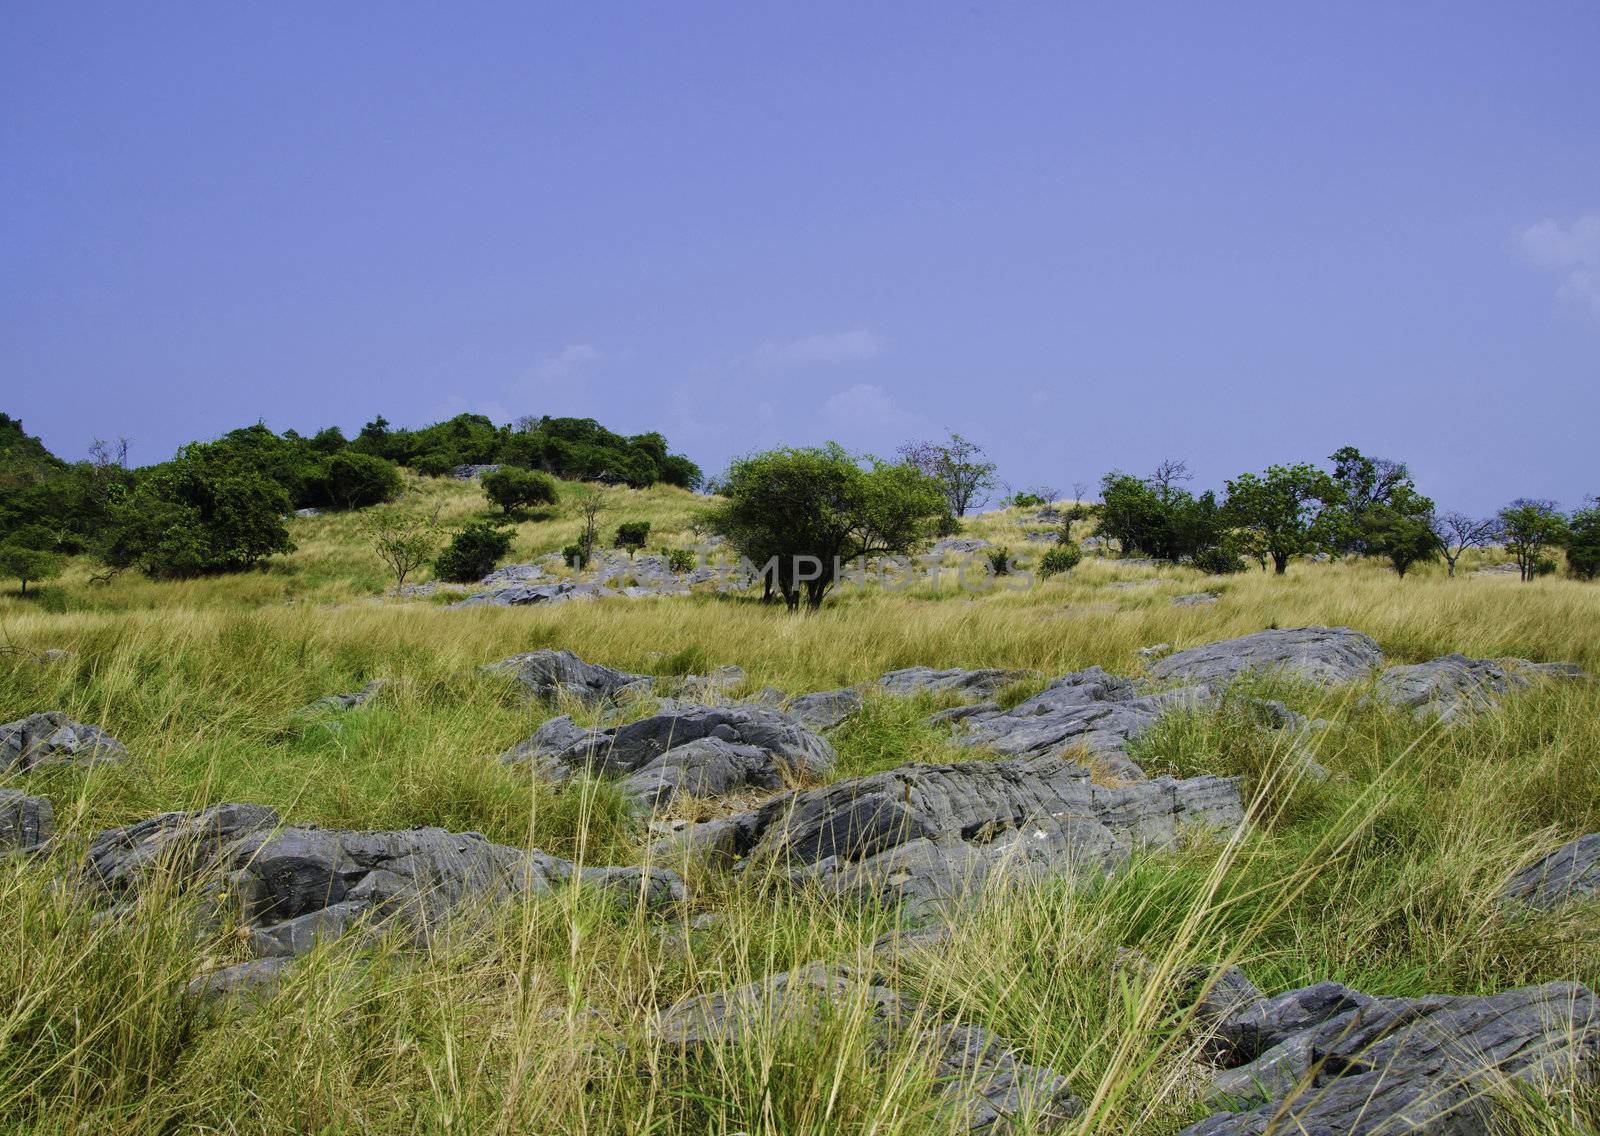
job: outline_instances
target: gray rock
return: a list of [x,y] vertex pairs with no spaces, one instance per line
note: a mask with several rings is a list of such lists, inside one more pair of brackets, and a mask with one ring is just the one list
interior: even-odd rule
[[729,664],[715,668],[710,675],[703,676],[691,674],[683,677],[677,684],[675,697],[687,700],[716,700],[746,682],[748,677],[744,669],[736,665]]
[[515,584],[487,591],[475,593],[448,606],[453,609],[483,606],[529,606],[543,604],[557,604],[573,600],[599,598],[617,594],[610,589],[595,583],[569,580],[546,584]]
[[1141,658],[1149,660],[1162,658],[1172,653],[1172,647],[1170,643],[1164,642],[1140,648],[1137,653]]
[[36,661],[42,665],[47,665],[67,661],[74,657],[74,652],[60,648],[48,648],[36,655]]
[[1013,1131],[1013,1121],[1028,1117],[1035,1122],[1030,1131],[1052,1132],[1083,1109],[1064,1078],[1047,1068],[1029,1065],[988,1031],[978,1027],[932,1021],[915,1001],[844,966],[812,963],[767,980],[690,999],[672,1008],[655,1021],[652,1032],[657,1041],[694,1057],[715,1044],[737,1047],[748,1043],[772,1022],[814,1027],[832,1014],[863,1015],[880,1044],[902,1042],[925,1047],[936,1056],[936,1079],[947,1116],[956,1130],[990,1134]]
[[812,731],[831,729],[860,711],[863,704],[863,694],[858,688],[843,688],[835,690],[816,692],[799,695],[782,703],[783,710]]
[[127,906],[155,879],[164,878],[183,886],[199,886],[217,910],[229,909],[248,934],[249,945],[257,957],[299,957],[323,940],[337,938],[358,927],[380,930],[400,929],[417,945],[424,945],[470,900],[482,903],[541,892],[574,878],[614,893],[629,906],[639,900],[652,907],[677,905],[686,897],[682,882],[673,872],[641,868],[583,868],[541,852],[494,845],[478,833],[452,833],[435,827],[401,831],[365,831],[279,826],[275,811],[254,805],[223,805],[193,813],[171,813],[98,835],[91,843],[83,877],[88,887]]
[[974,761],[950,765],[911,765],[818,788],[779,795],[740,822],[751,860],[788,866],[797,881],[816,881],[830,890],[908,904],[914,913],[971,894],[992,881],[1059,878],[1102,873],[1126,860],[1135,847],[1172,848],[1186,830],[1236,828],[1244,819],[1236,781],[1209,776],[1180,781],[1165,777],[1114,789],[1095,784],[1082,766],[1051,757],[1005,761]]
[[1513,561],[1499,564],[1481,567],[1470,573],[1475,576],[1501,577],[1512,576],[1520,576],[1520,568]]
[[586,663],[569,650],[544,649],[509,657],[484,667],[484,671],[508,674],[539,699],[551,700],[565,693],[589,704],[598,703],[627,691],[648,689],[656,681],[650,676],[618,671],[602,665]]
[[1389,667],[1379,675],[1376,690],[1378,697],[1398,707],[1411,708],[1418,718],[1437,717],[1447,722],[1495,708],[1501,695],[1532,686],[1539,679],[1586,678],[1584,671],[1570,663],[1539,664],[1517,659],[1475,659],[1455,652],[1423,663]]
[[275,992],[293,962],[293,958],[281,956],[255,959],[225,967],[196,977],[186,986],[186,996],[202,1004],[212,1004],[248,996],[264,998]]
[[957,554],[964,555],[974,553],[991,547],[990,541],[974,538],[946,538],[934,542],[930,549],[930,553],[942,557],[947,554]]
[[0,852],[34,849],[46,843],[53,833],[53,809],[49,799],[28,795],[16,789],[0,788]]
[[1600,891],[1600,832],[1577,838],[1514,873],[1502,891],[1503,901],[1542,910],[1554,909],[1569,902],[1587,900]]
[[451,477],[457,480],[472,480],[480,478],[490,473],[498,471],[501,467],[497,462],[493,464],[467,464],[454,467],[451,472]]
[[1341,683],[1363,678],[1383,663],[1382,649],[1368,635],[1346,628],[1305,627],[1293,629],[1274,629],[1177,652],[1151,665],[1150,674],[1158,680],[1185,679],[1202,683],[1225,684],[1245,672],[1283,672],[1294,678],[1323,683]]
[[478,585],[488,588],[497,588],[515,584],[526,584],[543,578],[547,575],[544,567],[538,564],[529,563],[503,566],[494,570],[480,580]]
[[323,516],[324,510],[317,507],[307,507],[294,510],[292,515],[297,518],[308,519]]
[[1480,1136],[1492,1127],[1497,1091],[1509,1081],[1536,1085],[1569,1080],[1600,1056],[1600,1005],[1589,989],[1574,983],[1554,983],[1486,996],[1431,996],[1420,998],[1375,998],[1285,1037],[1250,1063],[1217,1076],[1210,1097],[1228,1110],[1184,1129],[1184,1136],[1252,1136],[1292,1132],[1318,1136],[1426,1133],[1441,1136]]
[[1113,675],[1096,666],[1057,678],[1046,689],[1009,710],[996,709],[969,715],[964,722],[967,731],[957,739],[963,744],[982,746],[1008,756],[1059,754],[1068,747],[1080,747],[1114,776],[1142,778],[1142,770],[1126,755],[1126,746],[1171,709],[1209,704],[1212,696],[1203,688],[1186,688],[1143,695],[1131,679]]
[[1324,982],[1269,998],[1258,995],[1225,1012],[1211,1015],[1216,1022],[1210,1051],[1213,1062],[1226,1067],[1239,1066],[1256,1059],[1291,1036],[1309,1029],[1348,1011],[1358,1009],[1372,1000],[1367,996],[1334,982]]
[[[723,705],[665,704],[661,712],[621,726],[585,730],[577,727],[567,715],[546,721],[534,735],[503,755],[502,762],[533,761],[544,776],[558,780],[578,771],[629,778],[625,789],[640,799],[662,803],[681,793],[716,795],[744,787],[772,788],[828,773],[836,757],[829,743],[780,711],[759,705]],[[705,739],[723,744],[697,747],[682,755],[673,752]]]
[[97,726],[76,722],[60,711],[48,711],[35,714],[0,726],[0,772],[16,770],[25,772],[40,766],[63,765],[87,765],[124,760],[129,756],[125,746]]
[[1212,592],[1184,594],[1174,597],[1171,602],[1173,606],[1204,606],[1214,604],[1220,598],[1218,593]]
[[379,678],[371,681],[357,691],[348,693],[331,695],[315,701],[302,708],[302,713],[337,712],[360,708],[370,703],[391,681],[385,678]]
[[969,670],[956,668],[940,670],[924,666],[917,666],[889,672],[877,679],[877,685],[888,693],[901,696],[926,693],[940,694],[953,693],[971,699],[989,699],[1010,683],[1036,673],[1027,670],[988,668]]

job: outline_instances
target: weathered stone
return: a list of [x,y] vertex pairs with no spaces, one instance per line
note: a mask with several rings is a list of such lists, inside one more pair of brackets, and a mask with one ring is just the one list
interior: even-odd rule
[[1011,683],[1035,673],[1025,670],[986,668],[967,670],[956,668],[940,670],[924,666],[917,666],[889,672],[877,680],[877,685],[889,694],[900,695],[953,693],[963,697],[978,699],[990,698]]
[[1127,778],[1143,777],[1142,770],[1126,755],[1126,746],[1172,709],[1210,704],[1210,694],[1203,689],[1187,688],[1142,695],[1133,681],[1094,667],[1057,678],[1046,689],[1009,710],[994,709],[965,717],[966,732],[957,738],[961,744],[981,746],[1008,756],[1059,754],[1068,747],[1079,747],[1111,774]]
[[1357,1009],[1372,1000],[1367,996],[1334,982],[1324,982],[1268,998],[1256,993],[1256,999],[1248,999],[1227,1012],[1215,1013],[1215,1007],[1208,1007],[1216,1023],[1210,1050],[1213,1062],[1226,1067],[1238,1066],[1254,1060],[1292,1035],[1309,1029],[1345,1012]]
[[574,878],[616,894],[621,902],[655,907],[681,904],[686,892],[675,873],[647,868],[583,868],[540,852],[493,844],[478,833],[452,833],[435,827],[401,831],[365,831],[279,826],[276,812],[260,805],[224,805],[193,813],[171,813],[97,836],[91,845],[84,877],[91,886],[126,905],[158,876],[182,886],[199,884],[218,907],[227,906],[247,932],[252,952],[259,957],[296,957],[359,926],[402,930],[416,945],[425,945],[466,901],[487,902],[537,893]]
[[1214,604],[1220,598],[1217,592],[1202,592],[1178,595],[1171,600],[1172,606],[1202,606]]
[[687,675],[677,682],[675,696],[680,699],[695,701],[717,700],[747,681],[747,675],[743,668],[730,664],[717,667],[708,675]]
[[15,770],[26,771],[40,766],[63,765],[87,765],[124,760],[129,756],[125,746],[98,726],[76,722],[61,711],[49,711],[34,714],[0,726],[0,772]]
[[188,983],[185,995],[202,1004],[213,1004],[231,999],[249,996],[265,998],[276,990],[294,960],[286,956],[255,959],[236,964],[198,976]]
[[371,681],[357,691],[348,693],[331,695],[312,702],[302,709],[302,713],[337,712],[360,708],[370,703],[391,681],[385,678],[379,678]]
[[1541,678],[1587,678],[1581,669],[1570,663],[1539,664],[1517,659],[1476,659],[1455,653],[1417,664],[1388,667],[1378,676],[1377,696],[1395,706],[1412,709],[1418,718],[1436,717],[1447,722],[1497,707],[1499,696],[1534,685]]
[[799,695],[782,703],[784,711],[810,730],[824,730],[833,728],[860,711],[863,704],[863,695],[858,688],[843,688],[835,690],[816,692]]
[[1003,761],[975,761],[949,765],[913,765],[776,797],[741,822],[751,860],[789,866],[797,881],[814,881],[834,891],[908,904],[916,910],[968,895],[990,882],[1101,874],[1125,860],[1136,847],[1173,848],[1186,830],[1234,828],[1244,821],[1237,783],[1222,778],[1158,779],[1110,789],[1094,783],[1084,767],[1058,758],[1038,757]]
[[740,1047],[770,1023],[813,1028],[833,1015],[860,1016],[879,1044],[901,1043],[927,1048],[936,1063],[936,1079],[949,1120],[961,1131],[991,1134],[1012,1131],[1013,1121],[1028,1117],[1034,1124],[1032,1131],[1053,1131],[1083,1109],[1064,1078],[1047,1068],[1029,1065],[985,1029],[932,1020],[915,1001],[844,966],[813,963],[763,981],[695,998],[679,1004],[658,1019],[652,1031],[657,1041],[692,1057],[717,1044]]
[[680,796],[700,798],[718,796],[748,788],[776,790],[784,786],[784,770],[769,751],[756,746],[736,744],[715,736],[708,736],[671,748],[623,780],[621,789],[635,804],[648,811],[660,810]]
[[1206,644],[1175,653],[1150,665],[1150,675],[1159,680],[1186,679],[1194,682],[1223,685],[1245,672],[1280,672],[1294,678],[1323,683],[1341,683],[1363,678],[1383,663],[1382,649],[1368,635],[1346,628],[1305,627],[1292,629],[1270,629],[1239,638]]
[[571,651],[545,649],[513,656],[484,667],[486,671],[508,674],[535,696],[549,701],[564,693],[585,703],[594,704],[615,697],[624,691],[646,689],[656,681],[650,676],[618,671],[602,665],[586,663]]
[[1249,1064],[1217,1075],[1210,1098],[1228,1110],[1185,1129],[1184,1136],[1263,1136],[1268,1133],[1347,1134],[1429,1133],[1438,1136],[1476,1136],[1491,1129],[1497,1089],[1517,1080],[1537,1086],[1581,1076],[1600,1054],[1600,1004],[1588,989],[1575,983],[1554,983],[1486,996],[1431,996],[1420,998],[1375,998],[1284,1037]]
[[486,463],[482,464],[465,464],[454,467],[451,472],[452,479],[460,480],[474,480],[499,470],[502,466],[497,463]]
[[471,595],[450,605],[451,609],[482,606],[528,606],[542,604],[556,604],[576,599],[592,599],[617,594],[610,589],[591,582],[565,580],[548,584],[515,584]]
[[481,579],[478,585],[488,588],[496,588],[516,584],[525,584],[542,579],[547,575],[544,566],[533,563],[500,566]]
[[1563,845],[1513,874],[1501,894],[1505,901],[1542,910],[1549,910],[1571,902],[1587,900],[1600,891],[1600,832],[1585,835]]
[[53,809],[49,799],[29,795],[14,789],[0,788],[0,852],[32,849],[44,844],[53,833]]
[[[706,737],[762,752],[773,779],[819,778],[834,766],[834,748],[783,712],[763,706],[695,706],[691,704],[666,704],[661,713],[619,726],[581,731],[566,714],[548,721],[531,737],[501,755],[502,762],[536,762],[544,775],[559,780],[580,769],[604,776],[639,773],[675,748]],[[732,750],[722,750],[732,768],[747,768],[741,753],[736,759]],[[687,760],[703,769],[705,754],[697,754]]]

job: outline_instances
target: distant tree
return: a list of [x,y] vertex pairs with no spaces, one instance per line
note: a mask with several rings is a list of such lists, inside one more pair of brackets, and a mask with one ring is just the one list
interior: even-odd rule
[[1499,533],[1499,520],[1497,516],[1481,518],[1459,511],[1450,511],[1434,517],[1432,528],[1439,550],[1447,564],[1447,575],[1453,578],[1458,561],[1467,548],[1480,547],[1493,542]]
[[22,594],[26,595],[29,581],[40,582],[56,578],[64,571],[66,557],[56,552],[27,547],[19,543],[8,542],[0,545],[0,576],[19,580]]
[[1088,501],[1089,483],[1080,481],[1073,484],[1070,495],[1061,511],[1061,543],[1074,543],[1074,525],[1095,515],[1095,506]]
[[576,567],[585,568],[593,558],[594,550],[598,543],[598,519],[602,509],[602,503],[598,493],[590,492],[580,501],[580,508],[583,519],[583,526],[576,544],[579,554],[579,562]]
[[1503,543],[1518,565],[1521,580],[1527,582],[1553,568],[1553,561],[1548,554],[1550,550],[1563,544],[1569,535],[1569,526],[1552,500],[1519,498],[1501,510],[1498,517]]
[[1246,473],[1227,483],[1226,512],[1237,525],[1252,534],[1262,554],[1271,558],[1277,574],[1283,574],[1292,558],[1318,549],[1323,542],[1324,510],[1341,500],[1341,492],[1331,476],[1307,463],[1288,466],[1273,465],[1260,475]]
[[622,522],[617,528],[615,543],[617,547],[627,549],[631,554],[644,546],[648,541],[651,524],[647,521]]
[[700,467],[688,458],[681,455],[669,454],[659,462],[661,482],[694,491],[700,489],[704,481],[704,477]]
[[898,452],[903,461],[934,481],[945,495],[950,513],[958,518],[965,515],[969,508],[982,505],[991,491],[998,486],[995,463],[987,460],[983,450],[978,444],[952,431],[946,441],[917,441],[901,446]]
[[511,534],[494,524],[483,521],[470,522],[453,535],[449,543],[435,560],[435,571],[439,578],[453,582],[475,582],[493,571],[499,560],[508,553],[511,542]]
[[1438,557],[1440,549],[1434,529],[1435,523],[1431,501],[1407,489],[1403,489],[1393,494],[1389,501],[1368,507],[1362,522],[1364,540],[1370,551],[1387,559],[1401,578],[1416,564],[1432,562]]
[[407,576],[433,558],[438,546],[436,515],[431,517],[393,507],[373,509],[363,521],[363,532],[379,558],[394,573],[396,590],[403,587]]
[[1569,571],[1578,579],[1593,580],[1600,576],[1600,496],[1590,500],[1587,507],[1575,511],[1570,520],[1566,549]]
[[[1416,501],[1422,500],[1404,462],[1364,455],[1356,447],[1346,446],[1329,455],[1334,467],[1332,477],[1339,493],[1324,512],[1324,539],[1329,552],[1386,555],[1386,547],[1380,547],[1383,532],[1388,532],[1392,546],[1396,532],[1394,521],[1396,510],[1407,516],[1417,517]],[[1403,526],[1410,536],[1415,536],[1414,526]]]
[[554,504],[558,496],[555,482],[549,475],[526,469],[506,466],[482,476],[481,487],[489,500],[500,507],[506,515],[526,509],[530,506]]
[[909,461],[892,464],[870,457],[853,457],[835,442],[822,447],[778,449],[737,459],[718,484],[725,500],[707,516],[711,527],[756,567],[770,593],[781,594],[791,611],[799,608],[802,597],[810,610],[818,609],[846,563],[868,555],[909,552],[925,538],[950,505],[944,485]]
[[1097,511],[1099,534],[1116,541],[1123,553],[1134,552],[1173,562],[1194,557],[1221,544],[1227,534],[1227,520],[1210,490],[1196,497],[1178,484],[1188,476],[1183,462],[1166,461],[1150,477],[1142,479],[1118,471],[1107,475],[1101,485],[1102,502]]
[[343,509],[359,509],[393,500],[403,490],[399,468],[393,463],[377,456],[347,450],[335,453],[328,459],[325,476],[328,496],[334,505]]

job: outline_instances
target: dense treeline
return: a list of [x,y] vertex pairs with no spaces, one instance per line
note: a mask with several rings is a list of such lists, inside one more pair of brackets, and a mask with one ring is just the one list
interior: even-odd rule
[[[701,485],[701,472],[688,458],[668,452],[666,438],[655,432],[627,437],[611,432],[593,420],[543,417],[498,427],[482,415],[463,415],[417,430],[395,429],[379,416],[351,440],[334,426],[308,437],[291,430],[278,435],[261,423],[234,430],[213,441],[186,444],[171,460],[137,470],[126,467],[126,445],[93,444],[90,460],[70,463],[55,456],[16,419],[0,413],[0,555],[21,579],[45,579],[59,570],[59,556],[91,552],[113,568],[137,567],[153,575],[183,577],[238,570],[292,548],[284,518],[291,510],[307,508],[358,509],[395,499],[402,489],[401,466],[429,475],[449,474],[459,466],[496,465],[574,480],[591,480],[645,487],[661,481],[693,489]],[[531,472],[517,484],[538,480]],[[547,481],[538,482],[548,500]]]

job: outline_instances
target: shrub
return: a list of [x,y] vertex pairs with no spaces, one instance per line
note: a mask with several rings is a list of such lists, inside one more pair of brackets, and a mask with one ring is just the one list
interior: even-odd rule
[[1600,575],[1600,500],[1595,500],[1593,507],[1576,511],[1570,520],[1567,548],[1568,567],[1572,575],[1580,579],[1592,580]]
[[1039,572],[1042,577],[1048,577],[1070,570],[1078,565],[1082,558],[1082,551],[1076,543],[1061,544],[1047,551],[1043,556],[1039,564]]
[[1019,491],[1004,499],[1002,505],[1017,508],[1036,508],[1045,506],[1049,503],[1044,497],[1037,493],[1029,491]]
[[581,545],[577,544],[569,544],[563,548],[561,554],[565,563],[576,570],[580,570],[586,566],[588,557]]
[[27,547],[19,543],[8,543],[0,545],[0,576],[20,580],[22,594],[27,594],[27,583],[54,579],[62,573],[66,559],[58,553]]
[[493,571],[497,563],[510,550],[511,534],[490,523],[481,521],[468,524],[454,535],[435,563],[435,572],[441,579],[453,582],[473,582]]
[[961,530],[960,521],[954,514],[948,512],[939,518],[935,528],[935,535],[943,539],[957,535]]
[[420,455],[409,462],[410,467],[420,474],[432,477],[441,477],[450,474],[456,464],[448,453],[436,451]]
[[1246,564],[1236,550],[1226,545],[1219,545],[1200,550],[1193,555],[1192,563],[1195,568],[1211,575],[1223,575],[1241,572],[1246,569]]
[[1004,576],[1009,574],[1010,568],[1010,556],[1009,549],[1003,546],[990,550],[987,555],[992,569],[996,576]]
[[692,551],[685,549],[675,549],[665,552],[669,570],[675,574],[683,574],[692,571],[696,564],[696,556]]
[[326,476],[328,498],[337,506],[344,509],[358,509],[390,501],[399,495],[402,485],[399,469],[395,464],[382,458],[353,451],[342,451],[333,455],[327,463]]
[[651,525],[647,520],[621,523],[617,528],[615,543],[617,547],[628,549],[631,552],[636,551],[644,546],[647,541]]
[[557,499],[556,483],[547,475],[530,470],[507,466],[483,476],[481,483],[483,490],[490,501],[499,506],[507,515],[534,505],[555,503]]

